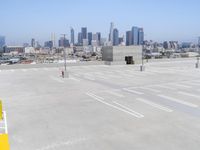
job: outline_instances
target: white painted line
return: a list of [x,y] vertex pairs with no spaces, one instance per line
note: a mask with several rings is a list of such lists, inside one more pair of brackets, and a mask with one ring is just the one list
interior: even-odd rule
[[179,100],[175,98],[163,95],[156,95],[158,96],[165,99],[178,103],[191,107],[197,108],[198,106],[198,105],[191,103]]
[[102,73],[95,72],[94,75],[95,76],[101,79],[102,79],[106,80],[110,78],[106,77],[105,78],[105,74],[100,74]]
[[75,73],[73,73],[74,76],[81,77],[81,74]]
[[53,76],[50,76],[51,79],[60,83],[64,83],[65,82],[61,79]]
[[34,68],[31,70],[35,71],[38,71],[38,68]]
[[15,70],[13,69],[9,70],[12,72],[15,72]]
[[177,89],[175,88],[164,85],[154,85],[154,86],[166,89],[175,90]]
[[131,112],[135,114],[135,116],[139,116],[137,117],[142,118],[145,116],[141,114],[135,111],[134,111],[128,107],[121,104],[117,102],[113,101],[113,103]]
[[27,72],[27,69],[22,69],[23,72]]
[[121,97],[125,97],[125,96],[114,91],[106,91],[106,92],[118,97],[123,98]]
[[128,92],[140,95],[143,95],[144,93],[137,91],[131,89],[123,88],[123,90]]
[[200,83],[192,83],[190,82],[188,83],[189,82],[185,83],[193,86],[200,86]]
[[48,68],[42,68],[46,71],[48,71],[50,69]]
[[200,95],[197,95],[185,92],[181,91],[177,92],[182,95],[188,96],[196,98],[200,98]]
[[7,119],[6,112],[4,111],[3,110],[4,121],[5,133],[8,134],[8,132]]
[[136,100],[137,100],[144,103],[156,108],[157,108],[164,111],[168,112],[172,112],[174,111],[168,108],[155,103],[141,98],[137,98]]
[[76,78],[72,77],[69,78],[69,79],[80,82],[80,80]]
[[178,83],[170,83],[171,85],[180,87],[187,88],[193,88],[190,86]]
[[104,101],[103,102],[104,99],[103,98],[98,96],[91,93],[87,93],[85,94],[91,97],[99,102],[100,102],[106,105],[118,110],[133,116],[137,118],[143,118],[144,116],[144,115],[137,113],[133,113],[134,111],[133,110],[129,111],[126,110],[111,104]]
[[149,91],[153,92],[160,93],[161,91],[151,88],[147,87],[140,87],[140,89],[148,90]]
[[96,81],[95,80],[92,76],[84,75],[84,78],[92,81]]

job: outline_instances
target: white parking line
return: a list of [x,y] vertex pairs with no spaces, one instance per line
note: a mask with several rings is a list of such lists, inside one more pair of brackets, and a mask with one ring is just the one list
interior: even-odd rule
[[[126,110],[127,109],[123,109],[114,105],[111,104],[104,101],[104,98],[103,98],[91,93],[87,93],[85,94],[96,100],[99,102],[100,102],[106,105],[118,110],[133,116],[137,118],[142,118],[145,116],[141,114],[132,110],[129,108]],[[130,109],[129,111],[127,110]],[[123,107],[125,107],[124,105]]]
[[170,83],[170,85],[181,87],[186,88],[193,88],[190,86],[178,83]]
[[178,103],[191,107],[195,107],[194,108],[198,107],[198,105],[191,103],[179,100],[175,98],[163,95],[156,95],[158,96],[165,99]]
[[92,81],[95,81],[94,77],[88,76],[89,75],[84,75],[84,78]]
[[42,68],[46,71],[48,71],[50,69],[48,68]]
[[189,82],[185,83],[193,86],[200,86],[200,83],[194,83]]
[[182,95],[193,97],[198,98],[200,98],[200,95],[197,95],[185,92],[181,91],[177,92]]
[[4,121],[5,133],[8,134],[8,130],[7,121],[6,113],[7,112],[3,111]]
[[134,111],[128,107],[121,104],[117,102],[113,101],[113,103],[131,112],[135,114],[135,116],[139,116],[137,117],[142,118],[145,116],[141,114],[135,111]]
[[151,88],[147,87],[140,87],[140,89],[148,90],[149,91],[153,92],[160,93],[161,91]]
[[60,83],[64,83],[65,82],[61,79],[53,76],[50,76],[51,79]]
[[23,72],[27,72],[27,69],[22,69]]
[[94,73],[94,76],[98,77],[98,78],[106,80],[110,78],[106,77],[105,76],[105,75],[98,73]]
[[123,88],[123,90],[128,92],[140,95],[143,95],[144,93],[134,90],[125,88]]
[[176,90],[176,88],[171,87],[164,85],[154,85],[152,86],[163,88],[165,89]]
[[34,68],[31,70],[35,71],[38,71],[38,68]]
[[125,97],[125,96],[114,91],[106,91],[106,92],[118,97],[123,98],[121,97]]
[[72,77],[68,78],[70,79],[78,82],[80,82],[80,80],[76,78]]
[[163,110],[167,112],[172,112],[174,111],[168,108],[155,103],[141,98],[137,98],[136,100],[137,100],[144,103],[156,108],[161,109],[159,110]]

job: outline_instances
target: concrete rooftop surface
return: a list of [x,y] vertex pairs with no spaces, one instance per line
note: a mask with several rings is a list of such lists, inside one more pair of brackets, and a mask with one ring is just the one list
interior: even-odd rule
[[139,65],[133,65],[127,66],[123,65],[109,66],[103,65],[81,66],[66,66],[69,73],[69,78],[61,78],[61,68],[55,67],[34,68],[34,66],[29,68],[21,68],[5,70],[0,70],[0,98],[3,102],[4,108],[7,114],[9,139],[11,150],[199,150],[200,145],[200,69],[195,68],[196,59],[182,59],[167,61],[160,61],[145,63],[146,70],[143,72],[139,72]]

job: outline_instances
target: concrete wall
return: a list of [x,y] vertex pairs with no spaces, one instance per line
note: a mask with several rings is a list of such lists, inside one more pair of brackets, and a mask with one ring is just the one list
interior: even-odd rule
[[[62,63],[51,63],[49,64],[22,64],[6,65],[0,65],[0,70],[15,69],[21,69],[36,68],[44,68],[59,67],[64,67],[64,64]],[[97,65],[105,65],[105,62],[101,61],[92,61],[88,62],[83,62],[71,63],[67,63],[67,66],[82,66]]]
[[102,47],[102,60],[105,61],[113,61],[113,47],[111,46],[104,46],[106,47]]
[[142,57],[142,46],[112,46],[114,47],[110,46],[106,46],[108,47],[103,47],[102,52],[103,52],[102,57],[103,61],[111,61],[115,62],[117,61],[121,62],[125,61],[125,57],[128,56],[133,56],[133,59],[135,63],[141,63]]

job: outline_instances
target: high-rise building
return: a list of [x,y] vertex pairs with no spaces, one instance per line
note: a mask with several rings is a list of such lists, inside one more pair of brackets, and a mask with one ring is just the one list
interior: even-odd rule
[[88,44],[91,45],[92,43],[92,32],[89,32],[88,35]]
[[82,40],[85,39],[87,39],[87,27],[82,27],[81,31],[82,35]]
[[72,27],[70,31],[71,35],[71,42],[70,43],[74,45],[75,41],[74,30]]
[[169,49],[170,48],[169,43],[170,42],[164,41],[163,44],[163,48],[165,49]]
[[5,40],[5,36],[0,36],[0,48],[2,49],[5,45],[6,44]]
[[143,28],[139,28],[138,33],[138,45],[143,45],[144,43],[144,33]]
[[34,38],[32,38],[31,41],[31,47],[35,47],[34,48],[36,47],[36,42]]
[[200,37],[198,37],[198,44],[200,48]]
[[127,31],[126,34],[126,46],[128,46],[132,45],[132,31]]
[[70,46],[69,41],[69,40],[63,37],[62,36],[59,40],[59,47],[69,47]]
[[53,47],[53,41],[47,41],[44,43],[44,47],[46,47],[52,49]]
[[83,46],[88,46],[88,39],[83,39]]
[[137,27],[132,27],[132,45],[139,45],[139,28]]
[[55,33],[52,33],[51,35],[52,47],[56,47],[56,44]]
[[112,44],[113,42],[113,34],[114,24],[115,23],[111,22],[110,27],[109,40]]
[[119,45],[119,33],[118,29],[115,28],[113,31],[113,46],[115,46]]
[[123,44],[124,42],[124,37],[119,37],[119,44]]
[[82,41],[83,37],[82,39],[82,33],[80,31],[78,34],[78,44],[81,45],[83,44],[83,39]]
[[98,32],[96,33],[98,38],[98,42],[100,43],[101,39],[101,34],[102,33]]

